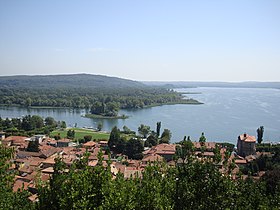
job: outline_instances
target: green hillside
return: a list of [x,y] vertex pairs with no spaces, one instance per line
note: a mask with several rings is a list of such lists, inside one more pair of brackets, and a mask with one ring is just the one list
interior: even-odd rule
[[62,107],[85,108],[90,108],[94,107],[92,114],[99,114],[109,116],[115,116],[120,108],[140,108],[157,105],[183,103],[197,103],[197,101],[191,99],[185,100],[181,94],[165,88],[149,86],[139,82],[120,78],[96,75],[84,74],[75,74],[73,75],[58,75],[36,76],[10,76],[0,77],[0,89],[1,105],[16,105],[28,107],[40,107],[44,106],[51,107]]
[[82,74],[74,74],[72,75],[44,75],[28,76],[24,75],[14,76],[4,76],[0,77],[0,83],[1,87],[18,88],[25,88],[30,89],[34,88],[39,89],[52,88],[50,89],[57,88],[84,88],[95,89],[106,88],[106,89],[110,88],[114,89],[115,88],[129,88],[127,87],[142,88],[146,86],[139,82],[134,81],[130,80],[113,77],[104,76],[100,75]]

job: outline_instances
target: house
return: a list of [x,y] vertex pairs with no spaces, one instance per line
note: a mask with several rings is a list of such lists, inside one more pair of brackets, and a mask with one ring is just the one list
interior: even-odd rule
[[244,157],[250,155],[255,155],[256,153],[256,138],[253,136],[248,135],[248,134],[245,133],[239,136],[238,135],[237,146],[237,154]]
[[58,140],[57,143],[57,147],[69,147],[73,146],[73,142],[69,139],[60,139],[62,140]]
[[107,150],[109,148],[108,145],[108,141],[102,140],[98,142],[100,146],[103,150]]
[[215,149],[216,145],[216,143],[214,142],[202,142],[204,143],[200,142],[192,142],[194,147],[196,151],[200,151],[202,146],[204,146],[205,150],[208,151],[213,151]]
[[46,144],[54,147],[57,147],[57,141],[52,139],[48,139]]
[[85,143],[81,146],[84,148],[88,149],[92,149],[96,147],[97,143],[93,141],[89,141]]
[[8,137],[3,140],[2,141],[3,144],[9,146],[13,146],[21,150],[25,150],[26,147],[27,149],[28,144],[29,143],[25,140],[29,138],[28,137],[20,136],[10,136]]
[[142,159],[143,164],[146,164],[156,162],[161,162],[165,159],[163,157],[157,154],[150,154],[148,155]]
[[30,138],[26,138],[27,143],[28,142],[33,141],[38,141],[39,144],[42,144],[44,138],[45,140],[46,136],[44,135],[35,135]]
[[149,150],[144,152],[143,154],[148,155],[152,154],[156,154],[161,156],[167,161],[171,161],[176,152],[176,146],[173,144],[168,144],[162,143],[164,144],[161,144],[154,146]]

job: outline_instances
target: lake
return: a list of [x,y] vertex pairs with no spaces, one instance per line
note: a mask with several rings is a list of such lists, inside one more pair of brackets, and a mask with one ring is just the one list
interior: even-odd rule
[[246,88],[210,88],[202,87],[200,88],[176,89],[176,91],[185,92],[198,92],[201,94],[189,94],[185,95],[205,103],[201,105],[167,105],[137,110],[121,110],[120,114],[128,115],[129,119],[107,119],[101,120],[81,117],[86,111],[82,109],[49,108],[47,109],[35,108],[30,109],[17,107],[0,107],[0,117],[5,118],[20,117],[27,114],[34,115],[39,115],[43,117],[51,116],[58,120],[65,120],[68,126],[73,126],[76,122],[78,127],[96,127],[99,121],[103,122],[103,130],[108,131],[115,125],[121,128],[125,125],[131,129],[136,131],[140,124],[149,125],[152,129],[156,129],[156,122],[161,121],[162,123],[161,130],[167,128],[171,130],[172,134],[172,142],[182,140],[185,135],[190,136],[193,141],[197,140],[203,131],[208,141],[226,142],[236,143],[237,136],[245,132],[251,135],[256,135],[256,129],[260,126],[264,126],[265,131],[264,136],[265,141],[280,142],[280,90],[276,89]]

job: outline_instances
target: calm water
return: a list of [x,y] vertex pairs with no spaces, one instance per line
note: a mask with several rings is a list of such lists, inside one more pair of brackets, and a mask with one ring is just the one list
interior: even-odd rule
[[99,121],[103,121],[103,130],[110,131],[113,126],[117,125],[120,129],[125,125],[131,129],[136,131],[140,124],[150,125],[153,130],[156,126],[156,122],[162,121],[162,129],[167,128],[171,130],[173,142],[181,140],[185,136],[190,135],[192,140],[197,140],[202,132],[204,132],[208,141],[216,141],[221,142],[226,141],[236,143],[236,139],[239,134],[245,132],[251,135],[256,135],[256,130],[259,126],[263,125],[265,129],[264,141],[280,142],[280,90],[272,89],[240,88],[196,88],[194,89],[177,89],[177,91],[188,92],[199,92],[202,94],[192,94],[186,95],[205,103],[202,105],[169,105],[150,108],[139,110],[121,110],[120,114],[131,116],[127,119],[123,120],[104,120],[90,119],[81,117],[85,112],[85,110],[59,109],[30,109],[15,107],[0,107],[0,114],[2,118],[9,117],[20,117],[27,114],[33,115],[35,114],[44,117],[51,116],[58,120],[65,120],[68,125],[73,126],[76,122],[78,127],[89,126],[96,127]]

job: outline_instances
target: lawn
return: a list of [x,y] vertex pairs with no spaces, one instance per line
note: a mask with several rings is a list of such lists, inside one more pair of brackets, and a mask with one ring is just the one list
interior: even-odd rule
[[[100,139],[104,140],[108,140],[110,135],[109,133],[99,132],[88,129],[76,128],[68,128],[75,131],[75,140],[82,139],[87,135],[91,135],[92,136],[92,140],[100,140]],[[68,129],[64,129],[65,130],[55,130],[49,135],[52,137],[58,134],[60,134],[61,138],[65,138],[67,137],[67,133]]]

